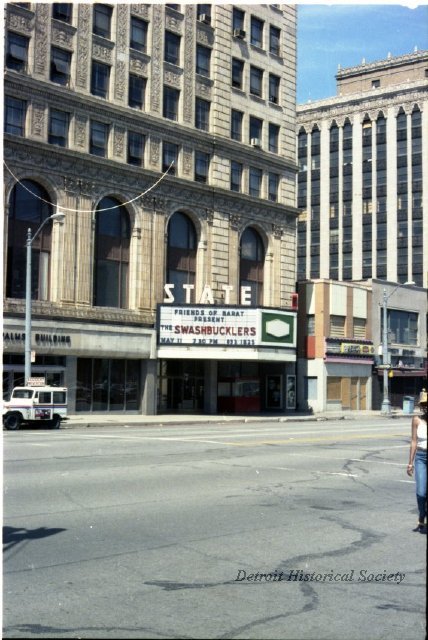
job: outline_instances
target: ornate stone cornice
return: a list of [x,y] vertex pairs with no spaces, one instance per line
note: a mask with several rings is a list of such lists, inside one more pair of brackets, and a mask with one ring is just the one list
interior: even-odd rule
[[394,105],[398,107],[411,104],[412,108],[416,103],[422,111],[423,105],[427,102],[428,96],[428,83],[425,87],[410,87],[407,85],[402,90],[397,87],[391,88],[391,91],[385,91],[382,95],[370,96],[365,93],[356,95],[348,96],[334,97],[330,99],[315,102],[310,105],[299,105],[297,109],[297,127],[301,127],[312,126],[316,121],[321,122],[322,120],[352,117],[355,113],[363,111],[369,111],[376,115],[376,119],[379,112],[383,111],[385,116],[387,108]]
[[[32,315],[34,319],[40,318],[64,320],[81,320],[87,322],[93,322],[124,325],[142,325],[152,329],[155,319],[155,313],[148,310],[133,310],[93,307],[81,307],[64,304],[45,301],[38,301],[34,300],[32,304]],[[3,307],[5,317],[23,316],[25,311],[25,300],[6,299]]]

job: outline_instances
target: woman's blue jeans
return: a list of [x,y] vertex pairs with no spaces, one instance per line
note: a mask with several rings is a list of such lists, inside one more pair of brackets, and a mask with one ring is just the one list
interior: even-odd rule
[[417,450],[415,457],[415,470],[416,492],[419,514],[419,521],[423,522],[427,514],[427,452],[425,451]]

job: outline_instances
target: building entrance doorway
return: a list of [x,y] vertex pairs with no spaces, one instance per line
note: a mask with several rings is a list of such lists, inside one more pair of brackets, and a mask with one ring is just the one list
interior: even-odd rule
[[202,412],[204,407],[204,367],[202,361],[170,360],[161,360],[159,363],[159,390],[158,411],[162,413],[166,412],[187,413]]

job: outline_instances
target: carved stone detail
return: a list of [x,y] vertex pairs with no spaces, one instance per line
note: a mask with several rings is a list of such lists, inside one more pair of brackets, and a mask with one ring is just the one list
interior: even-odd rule
[[174,87],[178,87],[178,89],[181,85],[181,75],[182,75],[181,71],[178,72],[174,70],[166,70],[164,73],[164,79],[165,83]]
[[33,30],[34,16],[28,16],[19,15],[11,13],[8,17],[7,23],[8,27],[21,33],[27,35],[31,35]]
[[190,5],[185,5],[186,18],[185,27],[185,40],[184,63],[184,80],[183,95],[184,99],[183,112],[183,120],[188,123],[193,123],[194,86],[194,76],[195,72],[194,67],[194,17],[196,6]]
[[196,82],[196,94],[204,97],[205,98],[211,98],[212,93],[212,89],[211,85],[198,80]]
[[214,219],[214,210],[211,208],[206,208],[203,217],[209,226],[213,225]]
[[32,125],[31,129],[33,136],[44,137],[45,115],[45,108],[43,104],[38,103],[34,103],[32,107]]
[[148,64],[147,62],[142,60],[134,55],[133,54],[131,58],[130,56],[130,71],[131,71],[140,75],[147,77],[148,73]]
[[128,15],[128,8],[126,4],[117,4],[117,31],[116,46],[119,51],[125,51],[127,44],[128,24],[129,20]]
[[88,76],[89,50],[89,31],[91,12],[91,5],[79,4],[78,7],[79,12],[78,25],[77,64],[77,77],[76,82],[77,86],[86,89]]
[[115,127],[114,132],[113,152],[116,157],[122,157],[124,153],[125,137],[125,129],[121,127]]
[[86,115],[82,114],[76,114],[75,119],[75,144],[77,147],[84,148],[86,147],[86,140],[87,132],[86,134],[87,124],[88,119]]
[[160,154],[160,146],[161,142],[160,138],[156,137],[151,137],[150,142],[150,161],[153,166],[158,166],[159,162]]
[[198,24],[197,29],[197,35],[196,33],[197,42],[203,44],[203,45],[212,46],[214,43],[214,35],[212,30],[210,29],[209,31],[205,29]]
[[123,60],[117,60],[116,64],[115,75],[115,96],[117,100],[121,100],[125,93],[126,64]]
[[49,4],[43,3],[39,3],[37,6],[36,20],[35,25],[35,44],[34,48],[35,68],[36,73],[44,74],[46,69],[46,65],[48,57],[48,34],[49,14],[50,8]]
[[66,24],[60,26],[52,23],[52,43],[61,47],[64,47],[69,49],[73,49],[73,38],[75,34],[75,29],[73,28],[68,29]]
[[63,177],[64,187],[65,191],[76,194],[89,196],[92,197],[95,191],[95,183],[83,179],[71,177]]
[[276,239],[281,239],[284,233],[284,228],[282,225],[276,224],[272,224],[272,230],[273,234]]
[[174,31],[180,35],[181,35],[182,24],[182,20],[181,19],[179,20],[172,16],[166,14],[165,19],[165,27],[170,30]]
[[152,34],[153,42],[157,42],[158,46],[154,48],[152,58],[151,81],[151,110],[156,113],[160,113],[161,93],[162,59],[163,53],[163,30],[162,11],[163,9],[161,5],[154,4],[152,7],[153,16],[152,25]]
[[241,228],[243,221],[242,216],[236,214],[232,214],[229,216],[229,220],[230,228],[233,230],[237,231]]
[[112,52],[110,48],[97,43],[93,43],[92,49],[92,53],[93,57],[101,61],[111,64],[112,62]]
[[192,148],[187,146],[183,146],[183,172],[186,176],[187,175],[191,174],[193,161],[193,155]]
[[149,16],[149,5],[145,4],[131,4],[130,7],[131,13],[139,16],[142,17],[148,18]]

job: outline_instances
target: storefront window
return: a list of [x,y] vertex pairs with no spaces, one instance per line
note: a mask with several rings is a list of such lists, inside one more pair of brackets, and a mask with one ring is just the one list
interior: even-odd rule
[[121,206],[119,202],[112,198],[107,197],[102,199],[97,208],[96,219],[95,267],[94,280],[94,306],[126,308],[128,304],[128,280],[130,229],[129,216],[125,207]]
[[240,287],[246,286],[251,288],[251,304],[254,306],[263,304],[263,288],[265,251],[261,237],[253,228],[248,227],[244,232],[241,238],[240,253]]
[[77,363],[76,406],[76,411],[124,411],[139,410],[140,406],[141,381],[139,360],[111,359],[88,359],[78,358]]
[[[8,230],[7,276],[6,289],[6,296],[12,298],[25,298],[26,262],[26,243],[27,229],[30,228],[34,234],[44,220],[52,215],[53,211],[52,207],[49,203],[50,198],[46,190],[37,183],[30,180],[24,180],[13,188],[10,200]],[[32,244],[32,259],[31,282],[32,299],[41,300],[47,299],[49,294],[49,283],[51,239],[52,224],[47,223]]]
[[168,284],[174,284],[174,294],[175,302],[184,304],[186,291],[182,288],[184,284],[195,284],[196,258],[196,233],[195,228],[191,220],[183,213],[177,212],[171,218],[168,225],[167,270],[166,279]]

